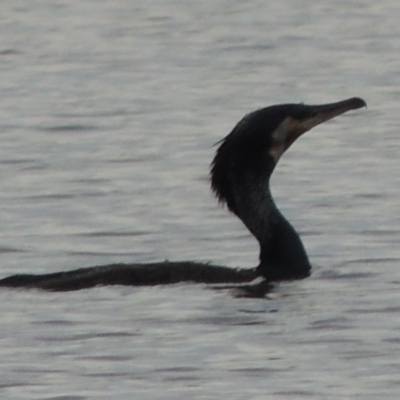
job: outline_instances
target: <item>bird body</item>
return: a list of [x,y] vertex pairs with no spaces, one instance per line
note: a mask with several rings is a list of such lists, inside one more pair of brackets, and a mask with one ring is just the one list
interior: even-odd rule
[[239,218],[258,241],[260,247],[259,266],[254,270],[236,270],[231,268],[191,262],[168,262],[147,264],[120,264],[83,268],[66,272],[40,275],[14,275],[0,280],[0,286],[17,287],[33,287],[51,290],[75,290],[100,285],[116,284],[129,285],[146,285],[165,284],[187,281],[212,283],[231,282],[248,282],[261,274],[267,282],[305,278],[310,275],[311,265],[299,235],[277,208],[270,191],[270,177],[281,156],[293,143],[301,135],[315,126],[345,112],[367,106],[361,98],[352,98],[340,102],[321,105],[287,104],[271,106],[257,110],[245,116],[220,143],[211,166],[211,186],[218,200]]

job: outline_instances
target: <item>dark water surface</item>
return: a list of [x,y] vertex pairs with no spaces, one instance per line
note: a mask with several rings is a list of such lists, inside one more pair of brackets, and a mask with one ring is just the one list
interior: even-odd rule
[[52,293],[4,289],[0,291],[0,395],[1,399],[361,399],[399,399],[400,389],[400,160],[400,4],[396,1],[248,1],[110,1],[55,2],[22,0],[2,3],[0,21],[0,142],[0,224],[1,277],[18,272],[41,273],[116,262],[152,262],[166,259],[206,261],[228,266],[253,267],[257,264],[258,246],[239,221],[218,206],[209,191],[208,168],[214,152],[213,144],[227,134],[243,114],[258,107],[284,102],[323,103],[359,95],[367,100],[369,108],[350,113],[308,133],[285,155],[273,177],[273,191],[280,208],[301,233],[314,267],[313,275],[304,281],[281,285],[265,300],[234,298],[231,293],[191,284],[149,288],[107,287],[71,293]]

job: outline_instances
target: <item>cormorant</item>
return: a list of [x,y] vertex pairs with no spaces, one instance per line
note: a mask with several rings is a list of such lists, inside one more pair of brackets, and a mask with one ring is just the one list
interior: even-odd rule
[[169,262],[146,264],[117,264],[77,269],[72,271],[38,275],[28,274],[18,274],[0,280],[0,286],[17,287],[33,287],[50,290],[75,290],[100,285],[120,284],[127,285],[148,285],[165,284],[186,281],[213,283],[248,282],[260,275],[265,278],[265,282],[300,279],[310,276],[311,265],[299,235],[277,208],[270,192],[269,179],[279,159],[298,137],[319,124],[346,112],[366,106],[365,101],[359,98],[351,98],[340,102],[321,105],[288,104],[276,105],[260,109],[245,116],[221,142],[211,166],[211,186],[219,201],[223,203],[238,217],[255,237],[260,245],[260,263],[256,269],[238,269],[193,262]]

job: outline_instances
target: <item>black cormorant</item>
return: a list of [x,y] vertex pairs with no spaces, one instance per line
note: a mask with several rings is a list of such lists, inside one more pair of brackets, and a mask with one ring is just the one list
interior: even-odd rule
[[306,278],[310,274],[311,266],[300,237],[290,223],[285,219],[276,206],[270,192],[269,179],[277,163],[282,155],[299,136],[318,125],[347,111],[367,106],[363,99],[351,98],[340,102],[321,105],[288,104],[278,105],[263,108],[246,115],[220,143],[211,166],[211,186],[218,199],[222,202],[241,220],[258,241],[260,246],[260,263],[256,269],[238,269],[193,262],[168,262],[148,264],[117,264],[77,269],[72,271],[38,275],[28,274],[18,274],[0,280],[0,286],[17,287],[33,287],[51,290],[75,290],[100,285],[120,284],[127,285],[148,285],[165,284],[186,281],[213,283],[248,282],[261,275],[268,282]]

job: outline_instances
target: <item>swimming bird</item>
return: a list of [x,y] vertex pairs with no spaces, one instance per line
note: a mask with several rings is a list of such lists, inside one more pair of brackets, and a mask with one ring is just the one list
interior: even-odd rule
[[226,267],[193,262],[167,262],[147,264],[120,264],[92,267],[63,272],[38,275],[30,274],[18,274],[0,280],[0,286],[38,288],[50,290],[75,290],[100,285],[120,284],[125,285],[148,285],[165,284],[187,281],[211,283],[248,282],[259,276],[265,277],[265,282],[300,279],[310,276],[311,265],[303,244],[297,232],[277,208],[270,191],[270,178],[280,158],[301,135],[318,125],[348,111],[366,107],[365,101],[360,98],[351,98],[340,102],[320,105],[288,104],[269,106],[247,114],[220,143],[212,162],[210,172],[212,189],[219,201],[226,204],[229,210],[239,218],[258,241],[260,248],[259,265],[254,269],[234,269]]

